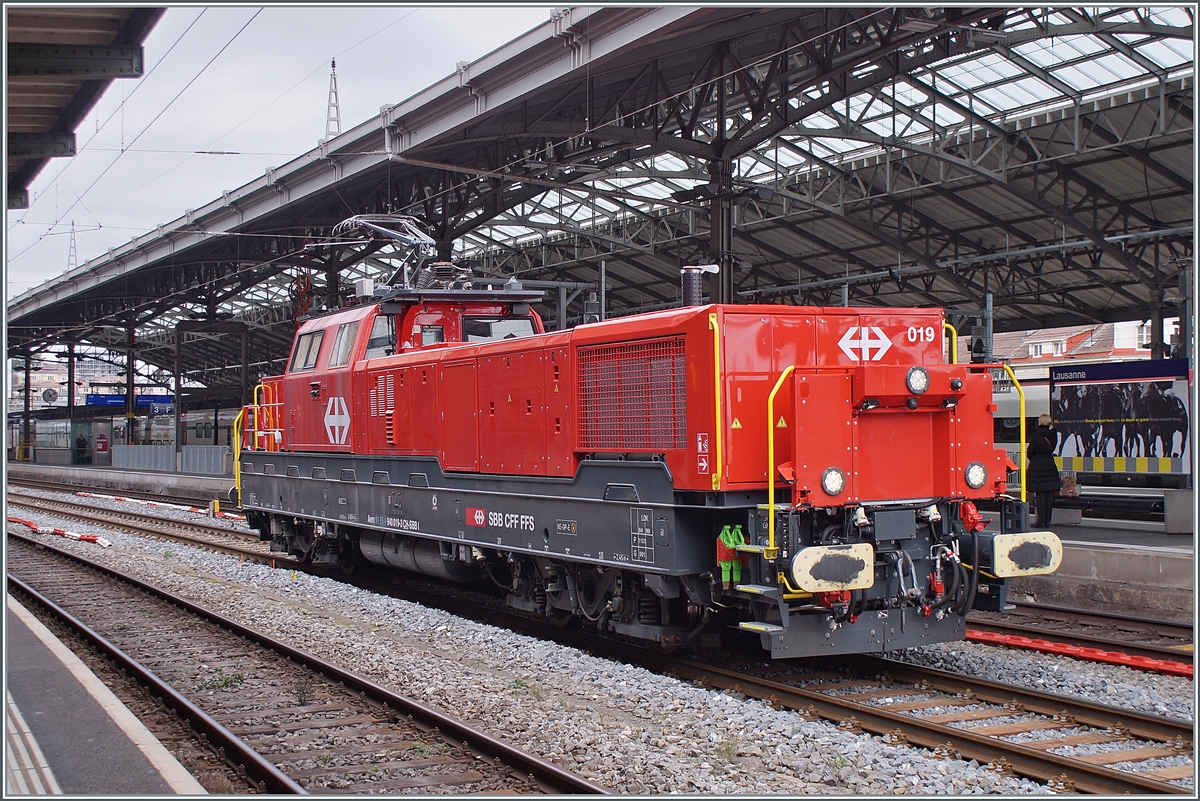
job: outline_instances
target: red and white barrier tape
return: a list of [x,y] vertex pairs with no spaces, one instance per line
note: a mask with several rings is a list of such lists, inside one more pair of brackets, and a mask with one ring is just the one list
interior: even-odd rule
[[61,536],[78,541],[93,542],[104,547],[111,547],[113,543],[104,538],[97,535],[83,534],[55,527],[41,525],[33,521],[15,517],[9,516],[6,521],[23,525],[38,534]]
[[1038,639],[967,629],[965,638],[970,641],[1066,656],[1088,661],[1127,666],[1135,669],[1194,679],[1193,665],[1184,662],[1127,654],[1123,652],[1106,650]]
[[[85,497],[98,498],[133,503],[148,506],[169,508],[201,514],[208,514],[210,509],[194,506],[188,507],[177,504],[173,504],[148,500],[130,498],[80,491],[75,493],[78,497]],[[218,512],[214,516],[224,519],[239,520],[245,521],[245,516],[226,512]]]

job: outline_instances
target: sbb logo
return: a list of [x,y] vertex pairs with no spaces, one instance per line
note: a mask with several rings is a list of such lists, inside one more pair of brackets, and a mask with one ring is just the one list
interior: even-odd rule
[[344,445],[347,441],[351,420],[344,397],[335,396],[330,398],[324,418],[324,422],[329,442],[336,445]]
[[479,508],[467,508],[466,512],[465,521],[469,526],[481,527],[485,527],[487,523],[487,513],[485,509]]
[[838,343],[841,350],[851,359],[855,361],[879,361],[892,346],[891,340],[880,328],[873,326],[852,326],[843,335]]

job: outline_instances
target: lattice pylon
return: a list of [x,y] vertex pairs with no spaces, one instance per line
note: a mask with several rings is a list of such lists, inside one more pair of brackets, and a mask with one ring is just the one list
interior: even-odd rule
[[341,133],[340,104],[339,106],[336,72],[336,60],[331,60],[331,70],[327,111],[327,121],[325,139],[328,140]]
[[67,267],[68,272],[75,269],[78,265],[77,248],[76,237],[74,228],[74,224],[72,221],[71,226]]

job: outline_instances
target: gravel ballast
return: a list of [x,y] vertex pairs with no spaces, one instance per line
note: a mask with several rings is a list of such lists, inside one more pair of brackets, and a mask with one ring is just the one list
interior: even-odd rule
[[[717,692],[400,600],[385,597],[329,579],[237,560],[191,547],[147,539],[84,523],[67,523],[72,531],[101,534],[114,543],[111,549],[46,535],[39,538],[159,585],[229,617],[262,630],[506,740],[618,793],[835,793],[839,794],[1048,793],[1045,785],[990,770],[973,761],[933,759],[928,751],[844,731],[730,692]],[[1096,697],[1100,687],[1115,706],[1191,718],[1191,682],[1127,669],[957,642],[903,652],[906,660],[1066,694]],[[15,514],[44,523],[65,524],[48,516],[19,509]]]

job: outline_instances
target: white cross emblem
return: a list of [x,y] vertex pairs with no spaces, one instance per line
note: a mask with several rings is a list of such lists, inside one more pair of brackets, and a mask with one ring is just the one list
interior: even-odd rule
[[851,326],[838,342],[839,347],[849,358],[855,361],[879,361],[893,344],[879,327]]
[[341,445],[346,443],[350,425],[350,416],[344,399],[338,395],[330,398],[324,418],[324,422],[328,438],[331,444]]

